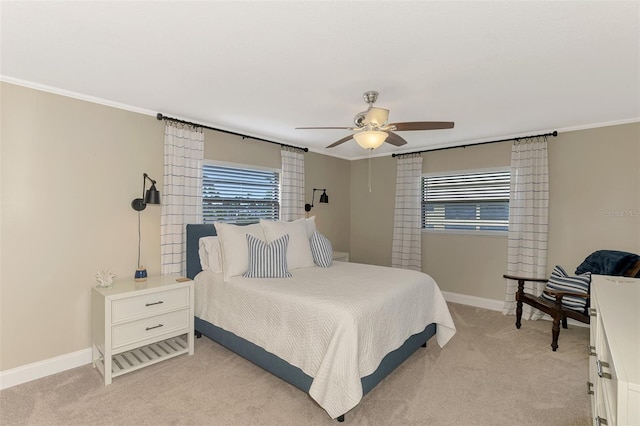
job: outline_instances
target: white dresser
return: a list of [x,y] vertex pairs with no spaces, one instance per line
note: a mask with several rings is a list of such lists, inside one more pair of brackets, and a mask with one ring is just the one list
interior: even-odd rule
[[592,395],[592,412],[594,425],[640,425],[640,279],[594,275],[591,284],[591,306],[589,378],[588,390]]
[[92,288],[92,355],[93,365],[103,374],[105,385],[111,384],[113,378],[172,357],[187,353],[191,355],[194,349],[194,297],[193,280],[177,281],[180,277],[176,275],[154,276],[141,283],[133,280],[116,282],[112,288]]

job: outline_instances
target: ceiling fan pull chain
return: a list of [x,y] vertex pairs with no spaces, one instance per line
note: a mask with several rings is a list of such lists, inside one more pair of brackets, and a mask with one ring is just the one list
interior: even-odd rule
[[368,164],[368,185],[369,193],[373,192],[372,191],[371,174],[371,151],[369,151]]

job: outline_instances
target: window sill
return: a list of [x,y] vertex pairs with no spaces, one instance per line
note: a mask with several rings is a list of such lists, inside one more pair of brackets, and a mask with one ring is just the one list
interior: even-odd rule
[[478,236],[486,236],[499,237],[508,238],[508,231],[500,231],[478,230],[462,230],[440,229],[422,229],[422,233],[439,234],[467,235]]

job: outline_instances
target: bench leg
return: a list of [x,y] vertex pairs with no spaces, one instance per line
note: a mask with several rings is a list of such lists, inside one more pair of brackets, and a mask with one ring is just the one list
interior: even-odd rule
[[553,319],[552,332],[552,341],[551,346],[553,351],[556,351],[558,347],[558,340],[560,332],[560,328],[561,318],[558,316]]
[[522,300],[520,296],[524,293],[524,280],[518,280],[518,289],[516,295],[516,299],[517,303],[516,308],[516,324],[517,329],[521,329],[521,321],[523,310],[523,304]]

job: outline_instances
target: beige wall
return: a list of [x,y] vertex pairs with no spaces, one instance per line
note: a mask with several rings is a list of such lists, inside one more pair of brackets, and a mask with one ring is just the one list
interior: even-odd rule
[[[588,254],[597,249],[616,249],[640,253],[640,123],[561,133],[558,137],[549,139],[550,202],[548,270],[558,263],[573,271]],[[506,268],[507,237],[422,233],[423,270],[433,276],[443,291],[496,300],[503,300],[505,283],[501,277]],[[389,157],[371,159],[372,193],[367,190],[368,173],[366,160],[352,161],[351,192],[352,199],[351,218],[351,257],[354,261],[390,266],[396,170],[396,160]],[[510,164],[511,142],[498,143],[423,153],[423,172],[440,172],[506,166]]]
[[314,216],[318,230],[326,236],[331,241],[334,250],[350,252],[350,244],[351,209],[350,202],[351,195],[350,186],[351,162],[349,161],[310,152],[305,155],[305,202],[310,204],[313,188],[326,188],[326,192],[329,198],[329,204],[319,203],[320,192],[316,192],[314,206],[307,216]]
[[374,264],[386,266],[391,266],[391,245],[393,233],[393,222],[395,198],[396,160],[388,156],[355,161],[351,163],[351,223],[350,260],[354,262]]
[[[137,262],[137,214],[130,206],[131,200],[140,196],[142,191],[142,173],[146,172],[158,182],[158,188],[162,191],[164,124],[152,116],[131,112],[1,82],[1,120],[0,311],[0,372],[90,347],[90,294],[98,269],[110,269],[121,279],[132,278]],[[350,165],[348,161],[307,153],[304,158],[307,174],[307,192],[310,196],[312,185],[326,187],[331,204],[314,206],[320,230],[332,240],[337,250],[347,251],[350,221],[348,204]],[[205,158],[245,164],[280,168],[280,146],[205,130]],[[160,274],[160,206],[149,206],[141,212],[142,234],[142,260],[150,274]]]
[[[89,298],[96,271],[107,267],[121,278],[131,277],[137,264],[137,213],[129,207],[132,199],[140,196],[142,173],[147,172],[162,188],[163,160],[163,124],[152,117],[9,84],[1,82],[0,185],[0,372],[90,347]],[[607,248],[640,252],[640,127],[639,123],[564,133],[550,141],[549,155],[551,196],[550,213],[549,269],[557,262],[573,269],[592,249]],[[319,229],[329,237],[337,251],[350,251],[352,261],[390,265],[395,184],[396,160],[390,156],[371,159],[371,191],[369,191],[369,160],[347,161],[312,153],[305,154],[306,202],[310,201],[312,188],[327,188],[330,204],[316,203],[310,215],[315,215]],[[505,285],[501,278],[506,262],[506,238],[495,237],[423,234],[423,265],[445,291],[500,300]],[[209,159],[280,168],[279,146],[205,130],[205,157]],[[424,154],[424,171],[458,170],[509,165],[509,142]],[[160,273],[160,206],[150,206],[142,212],[142,259],[151,274]]]
[[[98,269],[109,269],[121,277],[131,277],[137,265],[137,214],[130,206],[131,201],[142,194],[142,175],[145,171],[162,186],[163,126],[155,118],[9,84],[1,83],[1,161],[2,189],[0,299],[0,371],[90,347],[90,293]],[[141,212],[142,234],[142,260],[151,275],[160,273],[160,207],[149,206]]]
[[590,253],[598,249],[613,249],[640,253],[640,124],[636,123],[564,133],[558,136],[549,146],[550,200],[549,235],[549,268],[561,263],[573,270]]

